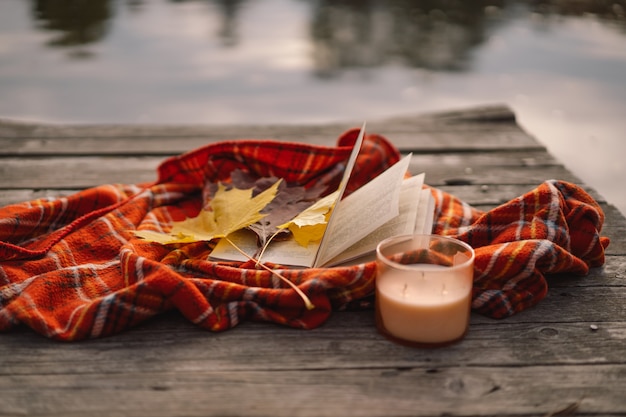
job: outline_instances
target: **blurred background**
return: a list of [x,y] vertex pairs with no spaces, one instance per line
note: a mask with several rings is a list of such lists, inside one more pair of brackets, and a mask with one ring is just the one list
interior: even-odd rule
[[176,124],[319,123],[332,121],[369,120],[488,104],[507,103],[517,114],[519,123],[566,166],[626,214],[626,139],[626,0],[172,0],[0,0],[0,117],[60,123],[167,123]]

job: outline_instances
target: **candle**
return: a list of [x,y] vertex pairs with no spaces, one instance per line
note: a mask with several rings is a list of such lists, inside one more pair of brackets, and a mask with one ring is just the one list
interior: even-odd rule
[[425,236],[404,236],[388,239],[380,244],[377,250],[378,272],[376,283],[376,292],[377,324],[380,331],[393,340],[420,346],[434,346],[450,344],[463,338],[468,328],[471,303],[471,294],[474,256],[472,248],[458,240],[437,236]]

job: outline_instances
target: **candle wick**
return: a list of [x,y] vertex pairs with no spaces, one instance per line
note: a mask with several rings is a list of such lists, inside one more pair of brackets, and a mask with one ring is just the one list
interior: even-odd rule
[[447,293],[446,286],[445,282],[442,287],[442,295],[446,295]]
[[402,292],[403,296],[406,297],[406,294],[408,290],[408,284],[406,283],[404,283],[404,286]]

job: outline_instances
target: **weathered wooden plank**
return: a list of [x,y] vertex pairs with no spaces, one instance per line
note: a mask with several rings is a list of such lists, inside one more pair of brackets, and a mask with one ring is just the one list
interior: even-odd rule
[[[308,135],[320,132],[337,135],[341,130],[360,126],[364,120],[359,120],[320,124],[303,124],[221,125],[217,124],[207,125],[165,125],[151,124],[147,125],[135,124],[73,124],[69,125],[22,121],[0,118],[0,138],[61,138],[89,136],[107,138],[131,136],[136,137],[169,137],[202,136],[210,132],[243,132],[243,137],[249,137],[251,131],[264,135],[273,132],[286,135]],[[425,130],[449,130],[471,128],[482,129],[485,124],[493,126],[516,126],[514,114],[507,105],[496,105],[444,112],[436,112],[416,115],[412,114],[378,120],[368,121],[368,126],[388,125],[389,130],[398,132],[415,131],[416,125]]]
[[[88,187],[109,183],[136,183],[156,180],[156,169],[164,158],[156,157],[126,156],[92,156],[80,157],[65,156],[56,158],[22,157],[3,157],[0,166],[0,188],[67,188]],[[445,155],[414,155],[410,169],[414,173],[426,172],[428,183],[434,186],[483,184],[490,185],[539,184],[547,179],[556,178],[578,183],[582,182],[562,165],[549,163],[534,165],[532,170],[528,168],[528,160],[535,158],[535,152],[517,155],[508,153],[486,154],[478,153]]]
[[80,189],[29,189],[0,189],[0,207],[2,207],[13,204],[30,201],[43,198],[53,198],[67,196],[80,191]]
[[[590,365],[621,363],[625,354],[626,326],[625,321],[537,322],[489,321],[474,315],[468,334],[460,344],[442,349],[415,349],[393,344],[378,334],[374,327],[374,312],[339,312],[325,325],[319,329],[303,331],[248,322],[227,332],[215,334],[195,328],[188,322],[160,317],[151,325],[101,340],[61,346],[25,331],[5,336],[0,351],[4,356],[0,376],[31,375],[110,373],[148,373],[166,370],[179,373],[213,371],[233,372],[256,371],[272,372],[290,370],[399,368],[465,366],[537,366]],[[139,357],[131,353],[137,351],[143,352]],[[266,360],[279,356],[281,360]],[[165,364],[158,359],[168,360]]]
[[[433,166],[456,167],[464,170],[471,169],[475,166],[494,167],[524,167],[530,169],[534,169],[549,166],[559,166],[563,164],[547,152],[539,150],[528,149],[514,152],[507,150],[500,150],[496,152],[487,152],[465,153],[455,151],[418,153],[413,153],[411,170],[419,172],[421,166],[429,167]],[[402,152],[406,155],[409,152]]]
[[[30,155],[34,156],[57,155],[167,155],[180,153],[215,142],[227,140],[256,139],[270,139],[306,143],[327,146],[336,146],[337,138],[344,129],[330,134],[322,132],[312,133],[301,132],[297,134],[278,130],[262,134],[253,130],[249,132],[241,131],[211,131],[193,136],[178,135],[145,137],[141,136],[137,137],[129,134],[112,137],[97,137],[98,132],[85,132],[83,136],[75,137],[29,138],[0,138],[0,156]],[[403,133],[388,131],[383,128],[374,131],[387,137],[395,146],[404,151],[423,152],[441,151],[458,152],[509,150],[540,150],[545,149],[520,130],[509,128],[490,128],[485,128],[472,132],[467,129],[458,131],[416,131]],[[474,139],[467,141],[468,135]]]
[[[515,415],[527,412],[521,409],[530,402],[548,404],[550,399],[588,398],[586,413],[614,412],[623,399],[623,365],[615,365],[623,356],[624,323],[602,323],[596,332],[590,330],[587,323],[541,325],[533,323],[510,325],[503,321],[493,326],[474,326],[465,341],[455,347],[437,350],[412,349],[388,343],[372,331],[373,320],[367,319],[370,326],[364,327],[349,318],[363,318],[364,313],[341,313],[341,317],[318,331],[298,331],[253,324],[221,334],[209,334],[174,320],[171,327],[152,332],[145,328],[107,339],[50,349],[54,343],[43,339],[30,344],[16,335],[14,348],[9,366],[0,373],[0,392],[9,399],[2,402],[4,412],[20,410],[31,413],[48,411],[69,415],[82,412],[134,415],[133,402],[159,391],[177,406],[176,410],[165,408],[156,399],[147,401],[137,415],[176,415],[193,413],[195,391],[189,398],[179,391],[201,390],[205,416],[227,413],[253,415],[257,397],[235,400],[242,389],[262,390],[269,408],[268,415],[279,415],[284,396],[292,392],[287,385],[308,398],[322,398],[333,390],[331,398],[356,401],[350,387],[367,384],[369,396],[386,398],[386,386],[420,387],[407,397],[414,416],[450,412],[449,403],[463,403],[459,416],[478,400],[472,393],[491,380],[490,394],[502,390],[502,396],[485,396],[493,410],[482,405],[472,412],[502,415]],[[346,405],[323,401],[314,411],[319,415],[344,415]],[[377,413],[360,399],[351,406],[358,415],[397,415]],[[423,394],[440,406],[422,414]],[[484,366],[479,362],[486,357],[495,358],[510,365]],[[559,389],[559,397],[543,397],[540,393],[545,390],[553,393]],[[588,341],[582,347],[571,335],[581,335]],[[113,407],[108,400],[116,391],[121,396]],[[229,409],[205,407],[214,403],[228,404]],[[615,381],[600,393],[596,393],[607,381]],[[602,332],[618,336],[608,342]],[[582,354],[586,358],[580,364],[575,358]],[[331,335],[328,330],[333,324],[339,324]],[[23,395],[29,395],[32,400],[25,404]],[[432,380],[434,374],[445,379]],[[264,392],[271,387],[278,392]],[[506,396],[520,397],[520,402]],[[287,401],[287,408],[297,404]],[[392,403],[387,410],[396,410]]]
[[186,372],[162,371],[139,375],[132,373],[106,374],[14,376],[0,379],[0,387],[6,396],[3,407],[9,413],[68,416],[87,415],[165,416],[172,415],[222,416],[227,415],[271,416],[372,416],[507,415],[544,415],[576,405],[575,410],[589,416],[623,412],[626,389],[620,382],[626,377],[626,365],[540,367],[524,365],[513,372],[508,367],[481,367],[401,368],[290,370],[271,373],[250,371],[234,372],[207,371],[203,372]]
[[610,255],[619,255],[626,254],[626,239],[623,238],[626,236],[626,219],[624,216],[615,206],[610,205],[608,206],[603,206],[603,210],[605,214],[605,224],[602,231],[604,235],[608,236],[612,240],[606,252]]
[[161,162],[161,158],[139,157],[94,157],[77,158],[71,157],[45,158],[6,158],[1,161],[0,168],[0,188],[10,188],[85,188],[103,184],[118,183],[126,183],[133,184],[153,181],[157,179],[156,167]]
[[495,166],[473,165],[469,160],[465,167],[455,166],[447,166],[436,163],[436,159],[432,159],[430,164],[425,163],[419,166],[426,174],[428,184],[436,187],[446,185],[528,185],[538,185],[549,179],[557,179],[582,184],[580,179],[562,166],[547,166],[537,167],[531,170],[525,167],[507,166]]
[[[347,129],[359,127],[361,123],[348,123],[324,125],[196,126],[155,126],[73,125],[67,126],[12,123],[0,120],[0,155],[8,156],[27,155],[165,155],[181,153],[216,141],[246,139],[272,139],[301,142],[329,146],[334,146],[339,135]],[[489,123],[487,119],[473,119],[469,117],[430,117],[408,116],[403,119],[395,119],[391,122],[385,120],[368,123],[368,132],[382,134],[403,150],[418,152],[446,151],[459,152],[506,150],[545,150],[545,148],[516,125],[513,118],[507,122]],[[504,113],[511,114],[505,108]]]
[[[434,123],[442,125],[452,125],[466,123],[479,124],[483,123],[496,124],[514,124],[516,121],[516,115],[508,105],[504,104],[494,104],[492,105],[487,105],[461,109],[455,109],[444,111],[429,112],[421,114],[419,118],[421,123]],[[409,115],[401,115],[385,119],[395,125],[400,125],[408,120],[415,120]]]

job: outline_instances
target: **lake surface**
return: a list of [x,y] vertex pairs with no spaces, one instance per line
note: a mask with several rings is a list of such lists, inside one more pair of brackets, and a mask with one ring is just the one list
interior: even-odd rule
[[34,121],[94,123],[319,123],[337,120],[362,120],[504,102],[515,110],[521,125],[572,171],[626,213],[626,140],[626,1],[499,1],[371,0],[367,1],[247,0],[125,0],[1,0],[0,5],[0,116]]

